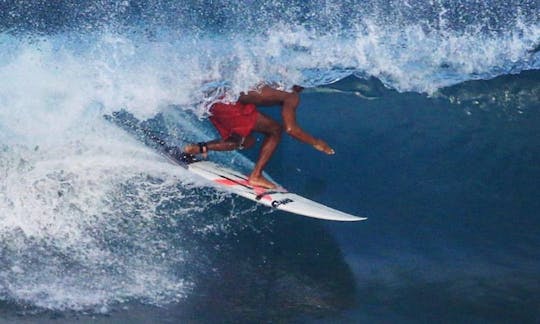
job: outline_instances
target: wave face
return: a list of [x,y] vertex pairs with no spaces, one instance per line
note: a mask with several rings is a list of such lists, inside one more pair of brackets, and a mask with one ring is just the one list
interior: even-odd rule
[[[224,206],[224,196],[205,189],[183,170],[174,170],[151,151],[105,122],[101,116],[123,108],[143,120],[162,113],[165,118],[159,129],[171,135],[171,143],[212,137],[212,130],[199,119],[212,99],[225,93],[229,100],[265,81],[286,89],[295,84],[317,88],[341,80],[377,78],[387,89],[475,101],[476,95],[445,88],[466,81],[491,78],[540,68],[540,22],[538,1],[307,1],[208,1],[199,4],[164,1],[0,1],[0,264],[0,299],[44,309],[108,311],[107,305],[135,300],[160,306],[181,299],[194,288],[190,265],[205,264],[192,242],[193,235],[228,233],[250,226],[237,220],[243,209]],[[233,160],[244,167],[250,163],[236,153]],[[201,207],[200,199],[210,202]]]

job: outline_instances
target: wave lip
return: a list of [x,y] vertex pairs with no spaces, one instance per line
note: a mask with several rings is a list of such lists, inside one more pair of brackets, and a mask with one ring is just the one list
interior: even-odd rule
[[[18,19],[0,16],[0,24],[6,26],[0,37],[3,73],[9,79],[16,79],[18,73],[47,72],[40,75],[44,81],[58,73],[60,80],[80,81],[77,85],[89,90],[90,99],[116,110],[131,105],[142,111],[150,106],[169,104],[196,104],[204,92],[205,84],[227,85],[234,96],[263,82],[275,83],[284,88],[299,84],[310,87],[331,83],[352,74],[363,78],[377,77],[389,87],[402,91],[433,93],[439,89],[468,80],[483,79],[540,68],[540,21],[536,4],[529,1],[516,1],[503,5],[496,1],[479,4],[459,0],[455,5],[391,2],[383,6],[378,1],[314,4],[276,2],[271,4],[235,5],[219,6],[219,1],[205,8],[194,4],[180,6],[159,1],[154,4],[123,2],[90,3],[82,13],[70,0],[43,8],[38,4],[27,3],[5,10]],[[44,27],[44,31],[38,26],[54,24],[61,13],[66,15],[61,27]],[[32,10],[45,10],[43,15],[31,15]]]

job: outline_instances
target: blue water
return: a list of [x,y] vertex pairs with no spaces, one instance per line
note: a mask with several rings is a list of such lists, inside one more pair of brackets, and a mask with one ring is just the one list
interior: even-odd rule
[[[140,0],[136,1],[22,1],[0,2],[0,322],[71,322],[75,320],[102,322],[304,322],[308,323],[407,322],[538,322],[540,305],[540,253],[538,184],[540,180],[540,13],[538,1],[274,1],[178,3]],[[297,118],[304,129],[328,142],[337,152],[328,157],[286,136],[265,171],[286,188],[346,212],[370,218],[366,222],[344,224],[314,220],[274,211],[216,190],[182,169],[173,167],[152,150],[102,119],[103,115],[122,109],[145,121],[172,145],[215,138],[217,134],[206,118],[209,102],[222,95],[233,100],[242,92],[264,82],[286,90],[296,83],[305,86]],[[248,171],[258,154],[258,149],[237,153],[212,153],[210,159]],[[260,109],[279,120],[278,106]]]

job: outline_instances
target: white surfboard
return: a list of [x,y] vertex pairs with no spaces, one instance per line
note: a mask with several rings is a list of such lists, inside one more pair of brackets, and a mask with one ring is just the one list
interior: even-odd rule
[[207,160],[185,159],[177,147],[170,147],[153,132],[140,125],[140,122],[127,112],[121,111],[105,118],[119,126],[145,143],[150,144],[171,162],[184,168],[208,180],[216,187],[269,207],[308,217],[337,221],[360,221],[368,218],[355,216],[329,207],[288,191],[279,185],[277,189],[267,189],[250,185],[246,176],[234,170]]
[[236,171],[209,161],[198,161],[186,165],[188,170],[200,176],[209,180],[218,187],[266,206],[293,213],[309,217],[338,221],[359,221],[367,219],[342,212],[298,195],[290,192],[280,186],[278,189],[267,189],[260,187],[250,185],[246,176]]

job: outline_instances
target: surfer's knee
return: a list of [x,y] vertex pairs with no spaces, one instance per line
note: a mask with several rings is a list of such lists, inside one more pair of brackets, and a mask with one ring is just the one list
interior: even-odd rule
[[234,132],[231,136],[224,140],[223,142],[228,144],[230,146],[231,150],[241,150],[247,147],[245,144],[245,140],[246,138],[241,136],[235,133]]

